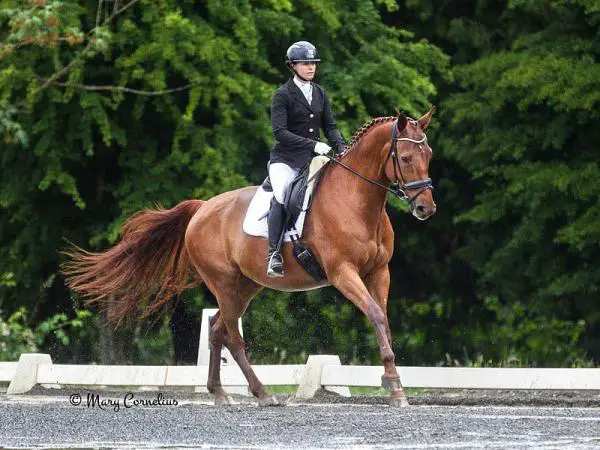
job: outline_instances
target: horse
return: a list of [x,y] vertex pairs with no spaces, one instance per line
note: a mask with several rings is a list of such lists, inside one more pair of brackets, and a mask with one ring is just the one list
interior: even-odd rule
[[68,287],[85,298],[88,305],[100,304],[107,307],[109,319],[117,325],[140,310],[144,301],[142,317],[156,313],[185,290],[204,283],[216,298],[219,311],[211,320],[209,333],[210,353],[207,387],[218,407],[234,403],[220,383],[220,366],[222,346],[227,347],[248,381],[250,390],[261,406],[276,406],[280,402],[260,382],[247,359],[245,343],[238,329],[238,319],[243,316],[252,298],[265,288],[288,292],[310,290],[332,285],[365,314],[375,329],[383,365],[382,386],[390,391],[389,404],[398,407],[409,406],[396,366],[387,311],[390,277],[389,264],[394,248],[394,231],[384,205],[390,192],[408,201],[413,215],[420,220],[427,220],[436,210],[428,171],[432,153],[425,134],[435,107],[415,121],[403,114],[372,119],[357,132],[341,154],[334,156],[323,172],[304,226],[302,239],[312,250],[327,278],[319,281],[309,275],[293,258],[291,243],[283,243],[282,250],[287,272],[281,278],[266,277],[267,246],[266,239],[245,234],[242,225],[249,204],[258,187],[252,186],[222,193],[207,200],[186,200],[169,209],[158,207],[136,213],[122,226],[121,241],[104,252],[90,252],[74,245],[64,252],[68,259],[61,266]]

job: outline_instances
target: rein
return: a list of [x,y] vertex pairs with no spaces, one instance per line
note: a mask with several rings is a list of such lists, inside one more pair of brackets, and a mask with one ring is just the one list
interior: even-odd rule
[[[334,162],[367,182],[387,191],[412,205],[415,200],[420,194],[428,189],[433,189],[431,178],[404,183],[401,169],[399,165],[397,153],[397,141],[407,141],[419,144],[426,141],[426,136],[422,139],[418,141],[410,138],[397,138],[397,118],[392,125],[392,137],[391,135],[392,144],[390,150],[384,164],[384,168],[391,156],[393,160],[394,174],[395,178],[391,187],[386,186],[359,173],[336,158],[326,154],[325,155],[330,161]],[[408,190],[421,189],[411,197],[405,192]]]

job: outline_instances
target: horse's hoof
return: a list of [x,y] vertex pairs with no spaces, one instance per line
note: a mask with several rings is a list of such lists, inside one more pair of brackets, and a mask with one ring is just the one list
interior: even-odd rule
[[226,406],[231,406],[235,405],[235,403],[232,398],[231,396],[227,395],[223,396],[215,396],[214,402],[215,406],[219,407]]
[[382,388],[392,391],[401,390],[402,388],[401,383],[399,378],[388,378],[384,376],[382,376],[382,380],[381,384]]
[[279,406],[283,406],[276,398],[274,395],[270,395],[263,398],[259,398],[258,401],[259,406],[264,407]]
[[400,390],[401,391],[392,391],[389,403],[390,407],[406,407],[410,406],[407,399],[405,394],[404,391]]

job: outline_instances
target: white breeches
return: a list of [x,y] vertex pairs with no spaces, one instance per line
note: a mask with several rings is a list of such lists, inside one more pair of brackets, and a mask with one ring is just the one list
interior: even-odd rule
[[289,186],[299,171],[283,163],[275,163],[269,165],[269,175],[275,198],[278,203],[283,204],[284,202],[284,198]]

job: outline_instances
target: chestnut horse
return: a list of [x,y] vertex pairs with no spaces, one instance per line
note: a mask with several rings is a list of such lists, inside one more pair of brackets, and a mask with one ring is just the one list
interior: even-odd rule
[[[101,253],[92,253],[76,247],[65,253],[71,260],[63,265],[68,287],[86,297],[88,304],[104,302],[111,318],[117,323],[140,309],[146,315],[157,312],[172,298],[191,286],[205,283],[218,302],[219,312],[211,321],[210,338],[211,351],[207,387],[214,394],[216,405],[230,405],[231,399],[220,383],[221,346],[226,345],[248,381],[251,391],[261,405],[277,405],[277,399],[265,389],[255,374],[246,356],[245,343],[238,329],[238,320],[245,312],[251,300],[265,287],[282,291],[302,291],[333,285],[365,314],[375,328],[384,370],[382,385],[391,391],[390,406],[408,406],[396,367],[387,315],[387,308],[390,274],[388,265],[394,249],[394,234],[385,206],[389,191],[410,202],[414,217],[424,221],[435,213],[428,170],[432,152],[424,133],[431,119],[433,109],[416,121],[403,115],[373,119],[359,130],[343,153],[332,161],[323,173],[304,227],[303,238],[328,276],[326,280],[318,283],[300,267],[293,257],[291,244],[284,244],[282,250],[286,268],[285,276],[273,279],[266,276],[267,246],[265,239],[244,234],[242,227],[245,214],[257,187],[249,187],[223,193],[208,200],[187,200],[168,210],[160,209],[138,212],[123,225],[121,240],[116,246]],[[149,304],[140,305],[143,299],[148,299]]]

